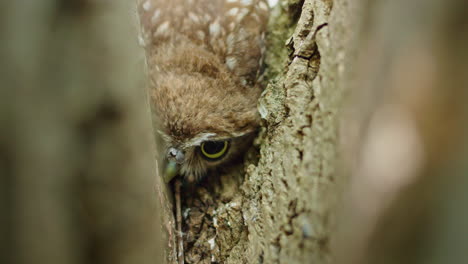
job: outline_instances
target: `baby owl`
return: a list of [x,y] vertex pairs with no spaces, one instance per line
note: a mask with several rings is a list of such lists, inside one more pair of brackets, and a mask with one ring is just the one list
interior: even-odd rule
[[146,49],[150,80],[150,98],[156,122],[156,129],[162,140],[166,181],[179,174],[189,181],[195,181],[209,172],[238,160],[249,146],[259,123],[259,118],[256,106],[261,89],[257,83],[262,63],[266,25],[269,13],[267,2],[263,0],[144,0],[139,3],[139,11],[142,30],[141,43]]

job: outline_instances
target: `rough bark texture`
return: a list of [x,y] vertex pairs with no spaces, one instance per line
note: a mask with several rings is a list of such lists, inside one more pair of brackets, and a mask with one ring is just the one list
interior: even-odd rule
[[[248,227],[248,239],[246,245],[245,261],[255,259],[265,263],[300,263],[309,262],[326,263],[329,256],[328,248],[329,244],[330,212],[334,198],[334,163],[336,155],[337,110],[340,91],[336,90],[330,78],[336,70],[330,57],[329,37],[327,24],[331,7],[331,1],[304,1],[301,8],[301,3],[291,2],[282,2],[283,16],[290,16],[293,21],[300,11],[300,15],[292,36],[286,43],[289,56],[283,62],[285,72],[270,81],[259,103],[260,114],[265,120],[265,127],[261,136],[260,159],[257,165],[248,165],[246,180],[242,188],[245,194],[244,219]],[[285,49],[285,46],[272,46],[273,49]],[[274,65],[268,60],[269,65]]]
[[335,162],[337,154],[337,115],[342,93],[334,83],[344,55],[337,52],[342,42],[333,42],[330,37],[328,24],[332,1],[281,1],[274,10],[269,28],[269,48],[267,60],[266,87],[258,107],[264,122],[256,142],[256,148],[246,155],[245,175],[240,171],[206,180],[191,191],[184,194],[185,237],[186,263],[209,263],[213,261],[221,263],[326,263],[330,262],[329,249],[329,237],[331,226],[331,213],[336,199],[335,180]]
[[113,1],[45,0],[41,1],[1,1],[0,6],[0,78],[2,82],[0,92],[0,263],[160,263],[160,236],[157,199],[154,190],[156,174],[149,108],[144,89],[144,52],[137,47],[136,22],[133,4],[128,1]]

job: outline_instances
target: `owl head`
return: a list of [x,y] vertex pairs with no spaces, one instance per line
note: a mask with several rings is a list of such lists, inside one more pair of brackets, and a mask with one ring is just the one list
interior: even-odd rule
[[[155,116],[156,130],[162,140],[159,145],[163,148],[161,151],[164,161],[166,181],[179,174],[189,181],[196,181],[213,169],[229,166],[232,161],[239,159],[250,145],[259,123],[259,117],[257,111],[257,101],[261,91],[258,87],[244,85],[222,64],[208,54],[179,54],[184,64],[179,71],[172,66],[169,72],[159,71],[151,76],[151,97],[152,105]],[[171,65],[177,65],[177,58],[174,58]]]

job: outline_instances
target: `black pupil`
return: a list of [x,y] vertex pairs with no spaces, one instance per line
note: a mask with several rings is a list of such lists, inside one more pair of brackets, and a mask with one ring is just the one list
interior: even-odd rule
[[224,147],[224,144],[226,144],[222,141],[208,141],[210,142],[205,142],[203,146],[204,151],[209,154],[216,154],[220,152]]

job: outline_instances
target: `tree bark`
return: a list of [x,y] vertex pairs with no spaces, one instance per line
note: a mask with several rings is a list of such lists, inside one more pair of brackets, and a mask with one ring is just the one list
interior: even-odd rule
[[149,107],[144,88],[144,55],[137,45],[137,22],[134,4],[127,1],[44,0],[40,1],[1,1],[0,6],[0,36],[0,71],[2,86],[0,90],[0,213],[0,263],[160,263],[162,259],[162,244],[158,211],[159,205],[155,194],[156,170]]

